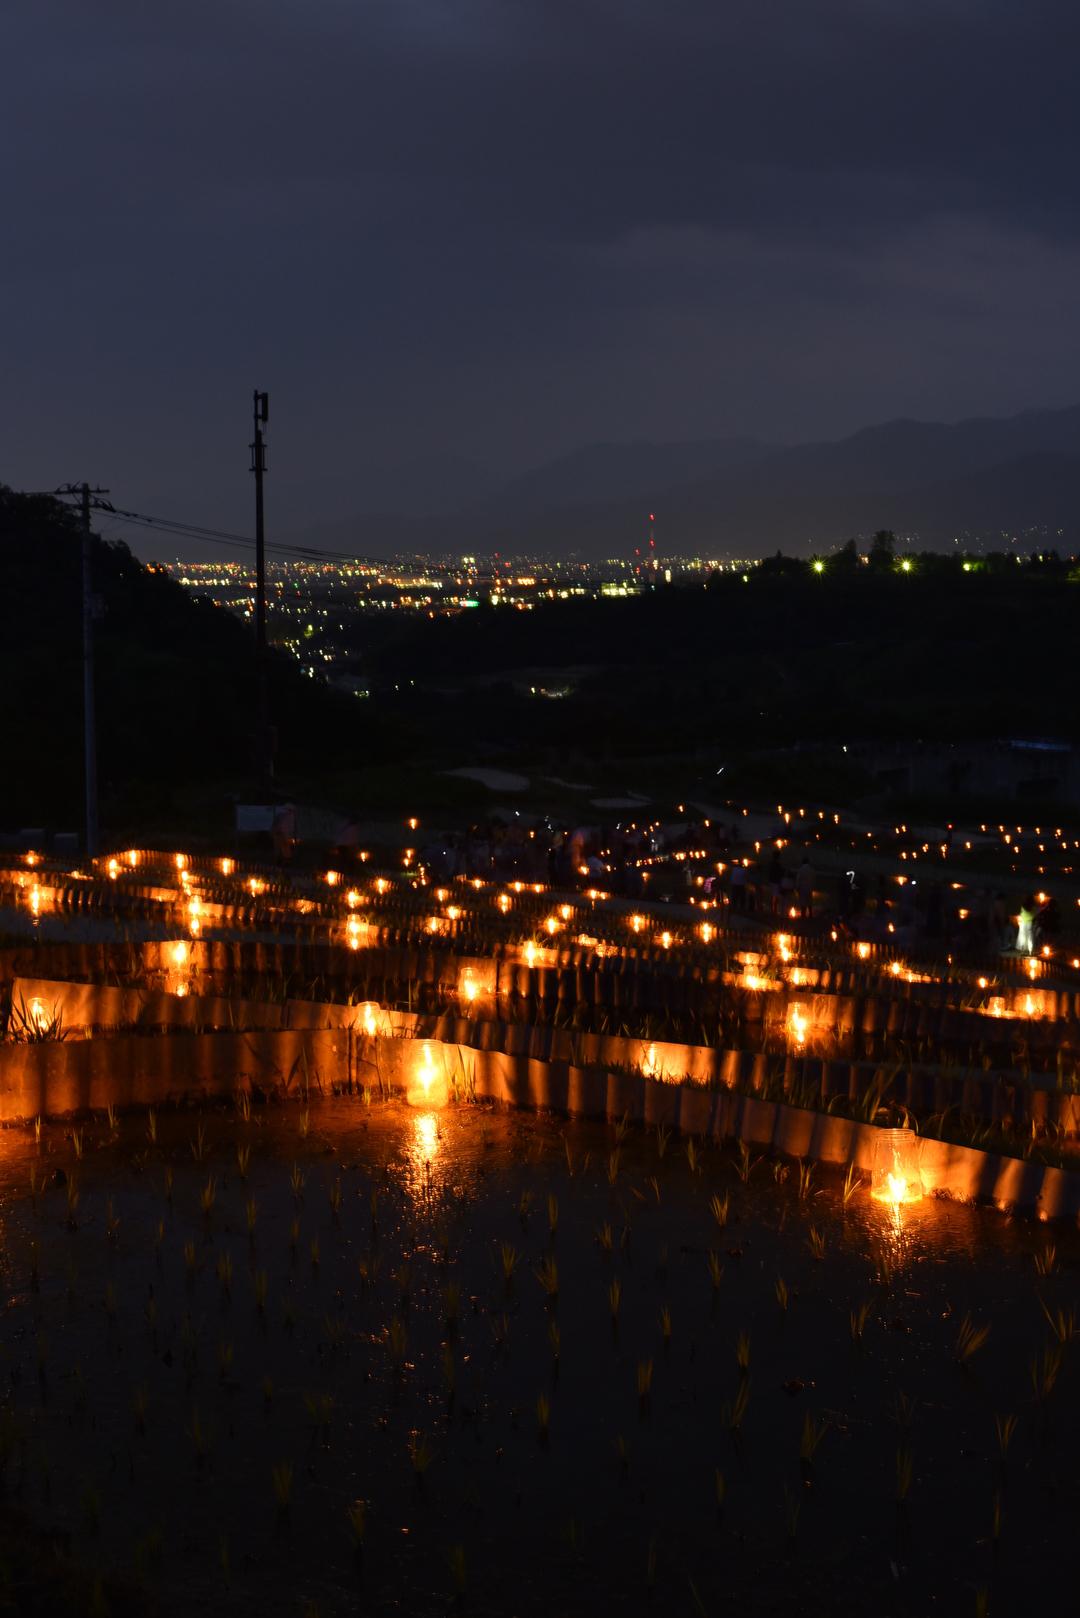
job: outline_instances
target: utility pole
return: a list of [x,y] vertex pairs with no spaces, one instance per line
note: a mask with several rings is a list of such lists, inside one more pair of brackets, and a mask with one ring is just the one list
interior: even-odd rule
[[91,513],[93,509],[112,511],[113,507],[103,496],[109,493],[107,489],[91,486],[85,481],[78,484],[66,484],[51,492],[54,496],[78,498],[81,518],[81,600],[82,634],[85,804],[84,853],[87,859],[95,858],[98,846],[98,796],[94,675],[94,621],[96,604],[92,586],[91,546]]
[[80,498],[82,521],[82,555],[81,559],[82,591],[85,809],[85,855],[88,861],[96,856],[98,840],[98,802],[95,701],[94,696],[94,645],[91,567],[91,492],[87,482],[81,485]]
[[251,446],[251,470],[255,477],[256,599],[255,613],[257,701],[256,767],[268,784],[273,775],[273,747],[269,725],[267,691],[266,646],[265,553],[263,481],[266,468],[266,454],[263,427],[268,421],[268,393],[255,389],[253,396],[253,419],[254,437]]

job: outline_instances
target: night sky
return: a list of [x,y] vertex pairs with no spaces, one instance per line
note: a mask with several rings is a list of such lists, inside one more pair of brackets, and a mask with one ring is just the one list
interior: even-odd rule
[[270,528],[287,532],[460,482],[459,456],[492,480],[593,440],[751,435],[780,441],[831,436],[901,414],[940,419],[1075,403],[1080,393],[1080,250],[1077,209],[1079,8],[1073,0],[748,0],[744,3],[613,0],[28,0],[5,15],[3,363],[0,385],[0,480],[29,489],[85,477],[110,485],[116,503],[231,528],[250,527],[249,408],[254,385],[272,391]]

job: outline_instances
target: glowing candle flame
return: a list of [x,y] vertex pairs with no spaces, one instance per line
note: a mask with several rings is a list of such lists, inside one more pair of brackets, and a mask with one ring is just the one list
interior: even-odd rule
[[805,1046],[809,1024],[809,1020],[805,1014],[801,1003],[795,1003],[790,1010],[788,1020],[789,1033],[795,1046],[800,1049]]

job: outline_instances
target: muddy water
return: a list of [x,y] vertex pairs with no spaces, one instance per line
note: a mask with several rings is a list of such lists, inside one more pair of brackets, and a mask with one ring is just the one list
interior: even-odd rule
[[[151,1143],[144,1114],[88,1124],[78,1154],[70,1129],[0,1134],[4,1407],[0,1417],[7,1491],[39,1523],[66,1531],[85,1566],[120,1569],[142,1584],[161,1613],[587,1614],[608,1613],[972,1614],[985,1587],[995,1615],[1027,1612],[1039,1590],[1050,1592],[1076,1511],[1077,1345],[1065,1346],[1053,1392],[1036,1402],[1028,1363],[1056,1344],[1041,1308],[1071,1309],[1080,1259],[1076,1238],[1058,1234],[1055,1274],[1036,1275],[1047,1231],[988,1212],[926,1202],[896,1217],[858,1191],[845,1212],[838,1179],[818,1172],[808,1189],[761,1162],[743,1183],[734,1155],[709,1147],[691,1165],[684,1143],[643,1133],[472,1108],[430,1114],[342,1098],[256,1109],[249,1122],[230,1111],[160,1115]],[[953,1353],[965,1314],[991,1334],[963,1368]],[[811,1465],[799,1458],[806,1415],[826,1428]],[[994,1414],[1018,1416],[1003,1469]],[[366,1503],[362,1556],[355,1554],[348,1507]],[[288,1510],[275,1500],[274,1468],[292,1468]],[[535,1273],[554,1259],[558,1297],[549,1301]],[[863,1342],[852,1343],[851,1312],[868,1305]],[[639,1365],[652,1362],[651,1397],[638,1400]],[[729,1430],[742,1386],[749,1389],[739,1433]],[[749,1336],[748,1374],[736,1364],[739,1334]],[[906,1456],[911,1460],[906,1504],[895,1503]],[[516,1272],[504,1279],[501,1244],[514,1249]],[[612,1328],[609,1288],[619,1282],[618,1330]],[[546,1440],[536,1410],[542,1395],[549,1409]],[[68,1229],[71,1176],[79,1192]]]

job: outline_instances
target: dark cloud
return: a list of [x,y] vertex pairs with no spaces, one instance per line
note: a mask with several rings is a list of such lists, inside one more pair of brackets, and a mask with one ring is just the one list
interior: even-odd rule
[[470,456],[496,472],[594,437],[825,434],[902,411],[944,416],[1071,398],[1080,320],[1073,310],[1078,222],[1073,196],[1080,107],[1073,88],[1080,20],[1074,4],[1004,0],[750,0],[727,6],[683,0],[365,0],[154,0],[37,0],[6,25],[8,139],[0,150],[8,229],[0,280],[11,321],[0,404],[1,476],[21,484],[87,473],[110,479],[133,504],[156,498],[202,519],[245,520],[244,406],[251,385],[273,387],[277,511],[286,522],[363,508],[365,477],[381,463],[446,452]]

